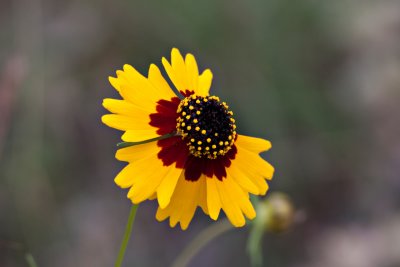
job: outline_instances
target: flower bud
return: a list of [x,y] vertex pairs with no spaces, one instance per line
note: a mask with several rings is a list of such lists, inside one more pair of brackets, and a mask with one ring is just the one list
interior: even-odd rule
[[290,199],[286,194],[282,193],[271,193],[270,196],[260,203],[259,210],[264,209],[265,214],[264,215],[264,226],[267,231],[276,232],[278,233],[287,230],[293,224],[294,220],[294,214],[295,210],[292,203]]

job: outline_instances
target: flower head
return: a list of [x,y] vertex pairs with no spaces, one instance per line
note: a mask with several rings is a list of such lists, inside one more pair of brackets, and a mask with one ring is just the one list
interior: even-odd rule
[[124,65],[123,70],[117,71],[117,78],[109,77],[110,82],[121,95],[122,100],[104,99],[103,106],[113,114],[103,115],[102,120],[106,125],[123,131],[122,140],[126,142],[135,142],[136,145],[119,149],[116,154],[117,159],[129,163],[115,178],[116,184],[123,188],[129,188],[128,197],[135,204],[150,199],[157,199],[159,204],[156,217],[160,221],[170,218],[170,224],[172,228],[179,222],[182,229],[186,229],[191,221],[198,206],[213,219],[217,221],[221,208],[235,227],[245,226],[245,217],[252,219],[257,215],[249,199],[249,194],[265,195],[269,187],[265,179],[271,179],[275,169],[258,154],[271,148],[270,142],[262,139],[237,134],[235,120],[229,106],[217,97],[208,95],[212,79],[212,72],[207,69],[200,75],[194,55],[187,54],[184,59],[178,49],[174,48],[171,53],[171,63],[163,58],[162,63],[169,78],[181,95],[176,95],[162,75],[158,67],[151,63],[147,77],[143,76],[130,65]]

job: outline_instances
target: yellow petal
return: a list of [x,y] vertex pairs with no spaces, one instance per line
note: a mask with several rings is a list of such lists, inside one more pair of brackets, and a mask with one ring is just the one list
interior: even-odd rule
[[[255,195],[259,195],[263,188],[258,189],[260,188],[250,179],[245,175],[233,164],[232,168],[230,167],[226,169],[228,176],[232,177],[238,185],[242,187],[246,191]],[[265,180],[264,182],[262,178],[262,183],[266,185]]]
[[127,130],[121,137],[123,141],[128,142],[138,142],[147,140],[155,138],[161,136],[157,133],[157,129],[153,127],[151,128],[145,129],[131,130]]
[[[123,99],[141,108],[150,112],[154,112],[155,108],[153,107],[154,103],[150,107],[150,103],[148,100],[146,96],[144,100],[142,99],[138,99],[142,96],[140,94],[139,96],[134,88],[134,82],[132,82],[132,80],[128,78],[127,74],[123,71],[122,70],[118,70],[116,71],[117,75],[117,78],[110,79],[110,81],[114,87],[118,85],[118,90]],[[148,104],[144,108],[143,104]]]
[[132,162],[140,160],[147,158],[151,156],[155,156],[160,150],[161,149],[157,146],[157,142],[150,142],[145,144],[137,145],[133,146],[119,149],[116,153],[116,158],[121,161]]
[[205,195],[205,181],[203,176],[197,181],[194,182],[185,180],[183,172],[179,179],[172,197],[168,206],[163,209],[160,206],[157,211],[156,219],[160,221],[164,220],[170,216],[170,226],[173,227],[179,222],[183,230],[187,229],[187,228],[195,213],[196,209],[199,204],[201,200],[201,195]]
[[247,150],[258,153],[269,150],[271,147],[271,143],[267,140],[266,140],[259,138],[242,135],[238,135],[238,137],[235,143],[236,144],[241,147]]
[[263,159],[256,153],[251,152],[238,145],[237,146],[238,151],[237,153],[237,157],[232,162],[232,164],[236,163],[240,163],[242,166],[246,166],[249,172],[252,172],[260,175],[267,179],[272,179],[272,178],[274,171],[274,167],[266,161]]
[[132,165],[134,164],[129,164],[123,168],[115,178],[114,181],[116,184],[122,188],[128,188],[132,186],[133,184],[133,177],[132,175],[134,166]]
[[142,119],[150,121],[149,115],[151,114],[151,113],[145,110],[144,110],[137,106],[127,101],[107,98],[103,100],[103,106],[112,113],[124,115],[134,117],[132,118],[136,118],[138,117]]
[[199,76],[198,67],[195,59],[193,55],[191,54],[187,54],[185,58],[186,70],[188,83],[188,87],[197,93],[198,87],[198,82]]
[[199,187],[199,205],[205,214],[209,215],[208,211],[207,198],[207,186],[206,181],[207,177],[205,175],[201,175],[203,176],[199,179],[200,184]]
[[230,196],[230,192],[228,191],[232,189],[232,188],[230,183],[226,181],[228,179],[224,179],[224,181],[218,181],[220,180],[215,181],[216,186],[220,196],[222,207],[230,222],[236,227],[240,227],[244,225],[245,225],[245,219],[242,212],[235,199]]
[[189,208],[184,211],[180,219],[180,223],[181,227],[182,230],[186,230],[188,227],[195,213],[197,205],[195,203],[191,203]]
[[199,72],[196,60],[192,54],[187,54],[184,60],[181,54],[177,48],[173,48],[171,52],[171,64],[164,58],[162,59],[162,63],[168,75],[172,82],[179,91],[184,92],[187,90],[193,91],[197,94],[201,96],[207,96],[211,85],[212,78],[212,74],[210,70],[204,71],[202,75],[199,76]]
[[147,181],[142,179],[148,177],[155,173],[152,168],[149,168],[149,164],[150,165],[156,166],[160,164],[156,154],[157,154],[157,151],[153,151],[151,154],[145,157],[130,163],[120,172],[114,180],[119,187],[125,188],[133,186],[141,181],[145,182]]
[[[249,169],[253,167],[250,167],[251,163],[249,164],[246,159],[241,159],[237,157],[236,157],[234,161],[231,162],[231,166],[229,168],[232,173],[234,173],[234,177],[245,177],[249,179],[251,183],[252,183],[257,186],[259,194],[260,195],[265,195],[268,189],[268,185],[264,177],[253,170],[255,169]],[[246,178],[244,178],[240,181],[242,181]]]
[[210,216],[213,220],[217,220],[220,212],[221,206],[221,202],[219,193],[216,184],[217,177],[212,177],[214,178],[206,178],[207,190],[207,201],[208,211]]
[[139,116],[135,118],[135,117],[128,116],[115,114],[107,114],[102,116],[102,122],[108,126],[116,129],[124,131],[131,130],[138,130],[149,129],[149,130],[153,128],[156,130],[157,129],[151,126],[150,127],[148,120]]
[[177,48],[173,48],[171,52],[171,64],[173,69],[174,69],[175,75],[180,81],[181,83],[185,88],[182,89],[189,89],[188,86],[187,72],[186,71],[185,63],[182,56],[180,52]]
[[157,194],[155,192],[153,195],[149,197],[149,200],[155,200],[157,198]]
[[156,88],[157,88],[157,91],[161,98],[169,100],[170,99],[176,96],[172,89],[170,87],[167,82],[162,75],[159,69],[156,65],[152,64],[151,64],[149,69],[148,78],[148,79],[152,85]]
[[230,195],[230,199],[231,199],[238,204],[236,205],[242,210],[246,217],[250,219],[254,219],[256,215],[256,213],[252,204],[249,198],[249,194],[245,192],[239,187],[237,183],[228,176],[227,178],[222,181],[225,183],[225,188],[227,189],[227,193]]
[[157,194],[158,202],[160,206],[162,209],[166,207],[170,202],[170,200],[176,186],[178,180],[183,171],[182,169],[174,168],[170,168],[170,169],[169,173],[165,176],[160,184],[157,189]]
[[[171,208],[170,208],[167,206],[166,208],[162,209],[159,207],[157,210],[156,215],[156,219],[161,222],[162,221],[163,221],[169,217],[170,215]],[[173,227],[175,226],[170,226]]]
[[162,63],[166,71],[168,76],[172,82],[179,91],[183,91],[186,89],[187,89],[179,78],[178,74],[176,74],[174,70],[170,64],[169,63],[167,59],[163,57],[162,59]]
[[149,79],[139,73],[136,69],[129,65],[125,64],[122,71],[120,70],[117,71],[117,78],[110,77],[109,79],[111,84],[116,88],[125,100],[136,105],[136,106],[148,111],[154,112],[156,108],[156,104],[160,99],[164,99],[168,100],[175,96],[173,92],[162,77],[161,74],[156,66],[152,64],[149,70]]
[[137,167],[133,169],[132,174],[134,175],[133,184],[131,188],[128,193],[128,198],[130,198],[135,205],[147,199],[153,195],[164,177],[165,177],[171,168],[176,168],[173,166],[163,166],[162,162],[156,155],[133,163],[132,164]]
[[112,86],[119,92],[120,92],[120,86],[117,78],[116,78],[109,76],[109,81]]
[[199,179],[198,181],[194,182],[184,180],[188,184],[192,187],[192,192],[188,193],[194,195],[193,201],[188,207],[186,211],[182,216],[180,220],[181,228],[184,230],[186,230],[190,223],[195,213],[197,206],[200,206],[207,215],[206,198],[206,178],[203,174]]
[[122,72],[122,71],[117,72],[118,77],[118,81],[120,85],[120,92],[122,97],[126,100],[146,110],[154,112],[156,107],[156,102],[161,99],[157,93],[156,93],[148,80],[137,72],[132,70],[132,67],[126,67],[129,65],[125,65],[124,68],[131,71]]
[[198,83],[198,87],[197,94],[201,96],[205,96],[209,95],[209,91],[211,86],[213,76],[212,72],[208,69],[207,69],[199,76]]

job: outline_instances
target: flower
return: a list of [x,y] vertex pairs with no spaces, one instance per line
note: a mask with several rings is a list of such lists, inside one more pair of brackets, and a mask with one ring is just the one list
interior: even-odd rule
[[170,226],[174,227],[178,222],[183,230],[187,228],[198,206],[214,220],[218,220],[221,208],[232,224],[237,227],[245,225],[245,216],[249,219],[255,218],[256,213],[249,198],[249,193],[256,195],[265,195],[268,189],[268,185],[265,179],[272,179],[274,168],[258,154],[271,148],[271,142],[262,139],[237,134],[235,120],[227,104],[215,96],[210,96],[209,92],[213,75],[208,68],[200,76],[196,60],[192,54],[187,54],[184,59],[178,49],[174,48],[171,53],[171,63],[163,57],[162,63],[169,77],[179,94],[175,94],[156,65],[151,64],[148,73],[148,78],[142,75],[130,65],[124,65],[123,69],[116,72],[117,78],[109,77],[109,81],[121,96],[123,100],[111,99],[104,99],[103,106],[113,114],[103,115],[102,120],[108,126],[123,131],[122,140],[126,142],[134,142],[135,145],[119,149],[115,155],[118,160],[128,162],[127,166],[115,177],[115,183],[122,188],[129,188],[128,197],[135,205],[146,200],[157,199],[159,206],[155,218],[160,221],[170,218]]

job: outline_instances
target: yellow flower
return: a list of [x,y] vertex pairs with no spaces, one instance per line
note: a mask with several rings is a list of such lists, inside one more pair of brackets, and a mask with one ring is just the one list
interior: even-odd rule
[[193,54],[187,54],[184,59],[178,49],[174,48],[171,53],[171,63],[163,57],[162,63],[170,79],[181,95],[176,95],[162,75],[158,67],[151,63],[147,77],[142,75],[130,65],[124,65],[123,69],[116,72],[118,78],[110,77],[110,82],[123,99],[104,99],[103,106],[113,114],[103,115],[102,120],[106,125],[123,131],[122,140],[126,142],[145,142],[118,150],[115,157],[119,160],[129,163],[115,178],[116,184],[123,188],[129,188],[128,197],[134,204],[157,198],[159,205],[155,218],[160,221],[170,218],[170,226],[173,227],[179,222],[182,229],[186,229],[191,221],[198,206],[214,220],[218,220],[221,208],[232,224],[237,227],[245,225],[245,216],[252,220],[256,215],[248,194],[265,195],[268,189],[268,185],[265,179],[272,179],[274,168],[258,154],[271,148],[271,142],[261,139],[237,134],[233,113],[225,102],[221,102],[218,97],[208,95],[213,75],[209,69],[200,74]]

